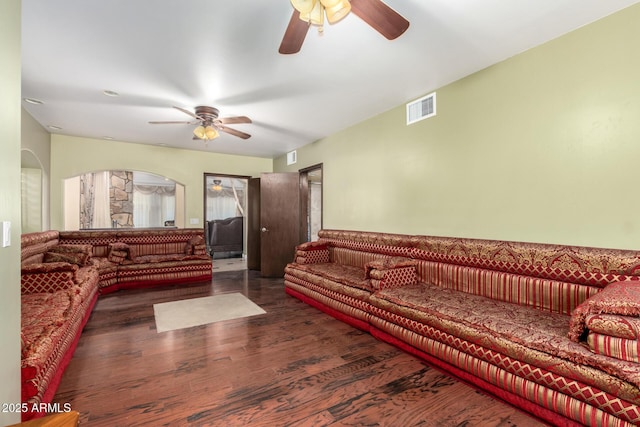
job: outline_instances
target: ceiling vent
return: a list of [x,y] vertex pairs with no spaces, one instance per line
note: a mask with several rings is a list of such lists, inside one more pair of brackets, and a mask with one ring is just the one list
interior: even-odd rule
[[407,120],[407,125],[411,124],[436,115],[436,93],[434,92],[421,98],[406,104]]
[[295,150],[292,151],[287,153],[287,165],[291,165],[297,163],[297,151]]

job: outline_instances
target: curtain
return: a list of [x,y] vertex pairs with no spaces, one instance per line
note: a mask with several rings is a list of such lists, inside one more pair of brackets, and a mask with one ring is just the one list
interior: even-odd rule
[[133,199],[134,211],[133,215],[134,221],[134,227],[160,227],[164,226],[165,221],[175,220],[175,186],[134,185],[133,190]]
[[110,206],[109,183],[109,171],[94,173],[94,179],[93,183],[94,191],[94,198],[92,220],[91,224],[89,228],[108,228],[112,227],[111,219]]
[[207,193],[206,208],[207,206],[206,220],[210,221],[211,220],[224,219],[239,216],[244,216],[245,205],[244,198],[244,191],[236,189],[234,188],[223,188],[219,191],[208,189]]

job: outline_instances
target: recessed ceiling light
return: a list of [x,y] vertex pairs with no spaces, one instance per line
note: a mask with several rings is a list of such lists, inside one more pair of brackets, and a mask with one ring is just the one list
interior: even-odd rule
[[120,94],[114,91],[108,90],[104,90],[103,93],[104,95],[112,97],[116,97]]
[[58,131],[58,130],[62,130],[62,127],[57,126],[53,125],[48,125],[47,128],[51,130]]
[[32,98],[23,98],[24,101],[31,104],[36,105],[40,105],[44,103],[44,102],[38,99]]
[[115,138],[108,136],[103,136],[103,139],[108,140],[112,140]]

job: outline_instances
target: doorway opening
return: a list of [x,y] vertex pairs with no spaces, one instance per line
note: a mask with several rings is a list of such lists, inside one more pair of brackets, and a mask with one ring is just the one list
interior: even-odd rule
[[301,221],[301,241],[305,242],[318,240],[318,233],[322,228],[323,224],[322,220],[323,200],[323,164],[318,164],[299,171],[300,177],[300,205],[301,213],[300,217]]
[[205,236],[208,254],[214,259],[245,258],[246,254],[248,187],[249,176],[243,176],[209,173],[204,173],[204,212]]
[[142,171],[120,170],[106,170],[102,171],[87,172],[64,180],[64,230],[102,229],[113,228],[142,228],[171,227],[184,228],[184,200],[185,186],[167,177]]

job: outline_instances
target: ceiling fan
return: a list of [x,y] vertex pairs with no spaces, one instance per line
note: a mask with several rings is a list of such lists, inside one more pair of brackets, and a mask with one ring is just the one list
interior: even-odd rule
[[226,126],[226,124],[233,124],[252,123],[251,119],[245,116],[218,118],[220,112],[217,108],[206,106],[199,106],[195,107],[195,113],[179,107],[174,106],[174,108],[196,119],[192,121],[150,121],[149,124],[181,124],[198,125],[194,130],[194,139],[199,139],[207,141],[219,137],[219,131],[224,132],[243,139],[248,139],[251,135]]
[[318,26],[319,32],[322,32],[325,13],[328,22],[332,24],[339,21],[352,12],[389,40],[393,40],[403,34],[410,25],[408,21],[380,0],[291,0],[294,10],[279,49],[280,54],[293,54],[299,52],[303,43],[310,25]]

